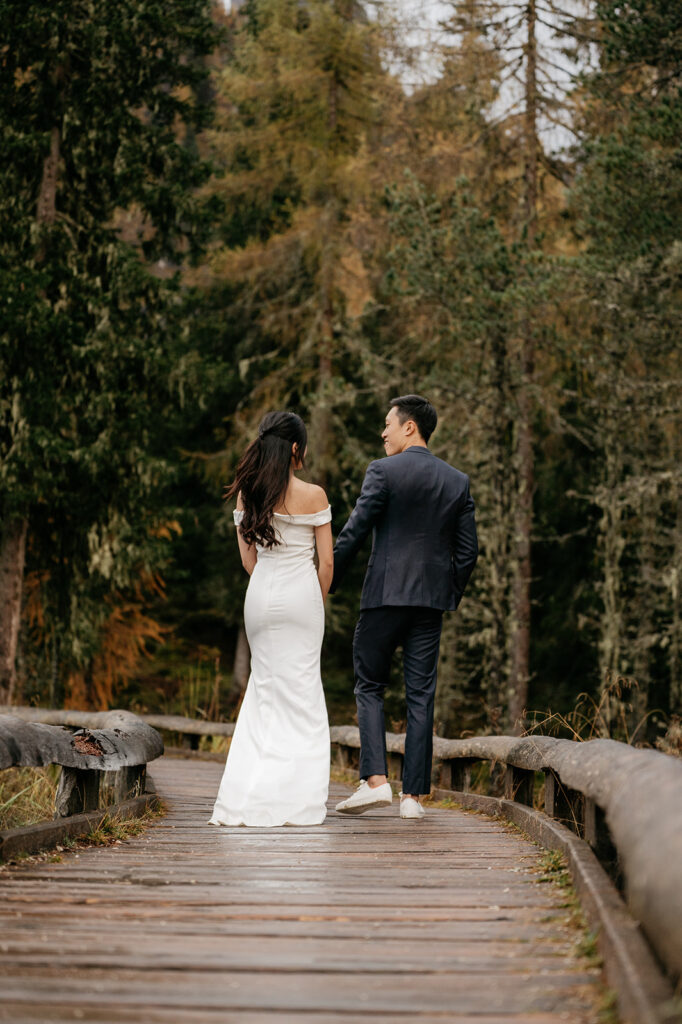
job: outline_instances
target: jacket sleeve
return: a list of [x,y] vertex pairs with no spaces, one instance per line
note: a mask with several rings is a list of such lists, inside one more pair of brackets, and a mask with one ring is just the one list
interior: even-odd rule
[[455,594],[455,608],[459,605],[478,557],[478,545],[475,521],[475,505],[469,491],[469,482],[467,478],[465,498],[460,508],[455,522],[453,542],[453,553],[452,557]]
[[377,459],[368,466],[357,502],[348,520],[338,536],[334,550],[334,573],[329,593],[334,593],[346,572],[349,565],[360,547],[383,513],[388,498],[388,488],[381,462]]

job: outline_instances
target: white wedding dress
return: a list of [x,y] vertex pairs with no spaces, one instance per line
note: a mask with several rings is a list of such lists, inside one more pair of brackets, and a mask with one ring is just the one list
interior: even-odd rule
[[[320,669],[320,653],[324,630],[324,606],[314,561],[315,539],[314,528],[331,521],[331,507],[323,511],[305,515],[274,514],[275,528],[281,543],[269,549],[257,546],[257,561],[248,586],[244,608],[245,627],[251,651],[251,672],[234,733],[210,823],[217,825],[275,826],[320,824],[325,819],[330,769],[330,735]],[[234,519],[238,526],[244,514],[235,510]]]

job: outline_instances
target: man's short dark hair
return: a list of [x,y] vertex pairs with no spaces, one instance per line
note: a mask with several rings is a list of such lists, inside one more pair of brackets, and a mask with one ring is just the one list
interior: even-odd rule
[[414,421],[423,440],[427,443],[437,424],[437,414],[433,405],[426,399],[419,395],[411,394],[390,399],[390,408],[396,407],[399,421],[402,425],[409,419]]

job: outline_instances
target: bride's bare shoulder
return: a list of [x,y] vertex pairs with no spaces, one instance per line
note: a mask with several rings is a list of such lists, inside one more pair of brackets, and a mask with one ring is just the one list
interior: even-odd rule
[[297,505],[300,505],[300,512],[306,514],[311,514],[326,510],[329,504],[325,490],[320,486],[299,480],[297,491]]

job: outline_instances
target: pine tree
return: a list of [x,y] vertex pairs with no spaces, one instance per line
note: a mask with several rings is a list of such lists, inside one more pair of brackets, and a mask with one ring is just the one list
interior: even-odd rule
[[55,2],[20,5],[6,2],[0,7],[3,59],[0,71],[0,115],[3,153],[0,188],[0,274],[3,299],[0,368],[0,695],[11,700],[27,535],[30,557],[46,573],[47,601],[57,620],[53,664],[83,656],[78,586],[91,580],[97,600],[154,563],[154,532],[163,513],[157,500],[170,469],[157,423],[169,404],[173,362],[182,326],[178,319],[177,282],[168,267],[199,250],[208,219],[194,195],[208,173],[191,145],[191,132],[206,124],[209,108],[198,96],[216,36],[206,0],[124,0],[116,4]]
[[583,426],[595,452],[595,480],[589,496],[599,514],[599,616],[595,623],[602,685],[622,691],[613,712],[630,720],[631,731],[651,708],[678,711],[681,702],[679,577],[682,570],[679,505],[682,375],[679,356],[681,256],[682,193],[678,168],[682,113],[681,13],[673,4],[633,2],[598,4],[600,69],[586,80],[591,101],[585,112],[582,166],[573,197],[585,253],[579,298],[583,329],[588,325],[585,360],[587,422]]
[[310,471],[323,484],[344,472],[330,452],[331,432],[353,396],[362,371],[354,323],[372,294],[362,256],[370,223],[364,204],[372,194],[371,148],[380,124],[381,82],[387,77],[381,66],[376,25],[367,21],[360,6],[350,0],[315,0],[303,6],[290,0],[264,0],[246,6],[234,42],[234,55],[218,82],[219,119],[212,137],[214,159],[224,172],[211,186],[225,204],[224,243],[196,279],[215,290],[227,279],[239,284],[239,294],[229,313],[244,323],[244,337],[236,354],[243,376],[245,398],[235,424],[234,442],[238,448],[266,407],[293,405],[311,420]]
[[510,583],[508,568],[509,550],[510,400],[507,358],[507,320],[513,297],[514,258],[493,221],[481,213],[464,181],[452,196],[438,198],[414,180],[390,194],[392,239],[385,301],[392,299],[394,324],[401,323],[400,344],[392,343],[386,354],[389,371],[405,390],[421,390],[432,397],[439,411],[439,426],[430,446],[435,453],[470,474],[476,507],[481,558],[457,616],[446,619],[439,672],[438,725],[447,733],[481,721],[476,695],[482,694],[490,709],[504,702],[508,672],[506,661]]

